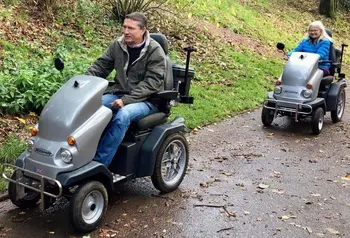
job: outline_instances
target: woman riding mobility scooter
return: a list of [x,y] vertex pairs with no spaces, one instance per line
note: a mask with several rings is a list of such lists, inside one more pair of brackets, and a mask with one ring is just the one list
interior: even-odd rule
[[[108,195],[113,192],[114,184],[126,179],[150,176],[155,187],[162,192],[170,192],[176,189],[184,178],[189,158],[188,143],[183,134],[185,130],[184,119],[179,117],[168,123],[171,107],[174,103],[193,103],[193,98],[189,96],[190,83],[195,71],[189,68],[190,53],[195,50],[188,46],[186,67],[174,65],[167,56],[167,68],[164,91],[154,95],[162,104],[160,112],[148,116],[131,125],[111,164],[108,168],[102,164],[93,160],[100,137],[112,117],[112,111],[102,105],[101,97],[110,83],[106,79],[84,75],[75,76],[64,84],[52,97],[43,110],[38,123],[31,131],[31,137],[28,141],[28,147],[17,160],[15,166],[8,164],[4,166],[3,177],[9,181],[8,191],[11,202],[21,208],[34,207],[40,200],[41,210],[45,209],[52,205],[57,198],[64,196],[70,201],[70,215],[73,225],[79,230],[85,232],[93,230],[100,224],[108,204]],[[167,55],[168,47],[166,37],[160,34],[151,34],[152,38],[159,42]],[[59,70],[63,70],[63,62],[56,60],[55,65]],[[6,173],[9,167],[14,170],[12,176]]]
[[[336,49],[332,43],[330,49],[330,58],[329,62],[331,63],[330,76],[323,77],[323,71],[318,68],[319,58],[319,54],[300,52],[294,52],[289,59],[280,78],[276,82],[274,92],[268,92],[268,98],[264,103],[261,118],[264,125],[269,126],[278,115],[283,116],[292,116],[297,123],[300,118],[311,117],[311,127],[313,134],[317,135],[321,132],[324,122],[324,116],[326,112],[330,111],[332,120],[335,123],[341,120],[344,113],[346,95],[345,94],[345,74],[341,73],[342,62],[344,49],[347,45],[343,44],[341,50]],[[280,50],[284,50],[284,44],[278,42],[277,47]],[[334,74],[338,72],[338,77]],[[328,34],[331,36],[330,31]]]

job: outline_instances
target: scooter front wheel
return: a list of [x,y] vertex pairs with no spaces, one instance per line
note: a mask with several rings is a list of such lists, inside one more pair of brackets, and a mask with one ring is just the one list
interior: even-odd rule
[[270,109],[263,107],[261,117],[262,122],[264,125],[265,126],[270,126],[274,119],[274,111]]
[[167,193],[175,190],[181,183],[185,175],[188,163],[189,157],[188,143],[184,135],[179,133],[171,135],[167,137],[161,146],[159,150],[156,158],[154,171],[152,177],[151,175],[153,185],[162,192]]
[[103,219],[108,203],[108,195],[105,186],[101,183],[97,181],[91,181],[79,186],[75,192],[70,202],[70,217],[75,228],[83,232],[89,232],[96,229],[99,225]]
[[[10,199],[12,203],[21,209],[32,208],[36,207],[38,202],[40,199],[40,194],[37,192],[11,182],[9,182],[8,187],[8,194]],[[21,176],[16,174],[18,173],[22,173],[18,171],[14,171],[11,177],[12,180],[18,180],[22,175]]]
[[311,128],[314,135],[319,135],[323,127],[324,121],[324,112],[323,108],[319,107],[317,107],[312,116],[311,124]]

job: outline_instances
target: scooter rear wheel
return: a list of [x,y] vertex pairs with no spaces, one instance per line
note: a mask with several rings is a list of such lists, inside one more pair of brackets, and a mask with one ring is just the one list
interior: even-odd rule
[[[40,195],[38,192],[28,189],[24,187],[11,182],[9,182],[8,187],[8,194],[10,199],[12,203],[21,209],[32,208],[36,207],[38,202],[40,199]],[[19,171],[14,171],[11,177],[12,180],[17,180],[18,178],[16,174]],[[18,192],[23,189],[24,196],[23,197],[18,199],[17,197],[18,193]]]
[[341,89],[338,95],[337,101],[337,105],[336,110],[331,111],[331,116],[333,123],[335,123],[339,122],[342,118],[344,113],[346,98],[346,96],[344,88],[342,89]]
[[86,183],[79,186],[75,192],[70,202],[70,217],[75,228],[83,232],[89,232],[96,229],[99,225],[103,219],[108,203],[108,195],[105,186],[101,183],[97,181],[91,181]]
[[167,193],[173,191],[178,188],[182,181],[185,175],[188,163],[189,157],[188,143],[184,135],[179,133],[171,135],[167,137],[161,146],[158,152],[156,159],[154,171],[152,177],[151,175],[153,185],[162,192]]
[[317,107],[312,116],[311,124],[311,128],[314,135],[319,135],[323,127],[324,121],[324,112],[323,108],[319,107]]

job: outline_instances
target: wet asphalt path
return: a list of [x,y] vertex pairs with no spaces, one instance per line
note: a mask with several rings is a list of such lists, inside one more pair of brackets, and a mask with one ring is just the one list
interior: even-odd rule
[[[38,210],[21,212],[7,201],[0,203],[0,237],[84,237],[260,237],[350,237],[350,181],[342,179],[350,170],[350,105],[348,102],[343,121],[334,125],[327,114],[323,132],[318,136],[312,136],[308,122],[295,123],[290,119],[278,118],[271,128],[264,128],[260,120],[261,109],[231,118],[221,123],[200,129],[197,134],[189,136],[191,150],[189,170],[178,191],[168,194],[159,195],[148,178],[128,182],[118,186],[118,192],[112,196],[104,224],[96,231],[90,234],[80,234],[75,232],[69,224],[68,213],[68,204],[63,200],[53,208],[41,215]],[[350,95],[349,87],[346,95]]]

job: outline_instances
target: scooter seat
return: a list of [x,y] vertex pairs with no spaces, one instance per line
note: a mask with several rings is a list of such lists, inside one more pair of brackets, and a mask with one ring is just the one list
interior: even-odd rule
[[325,76],[327,77],[323,77],[321,81],[321,85],[324,86],[330,85],[332,82],[334,78],[333,76]]
[[134,129],[139,130],[146,130],[155,127],[155,126],[163,124],[167,122],[167,114],[162,112],[158,112],[145,117],[134,123]]

